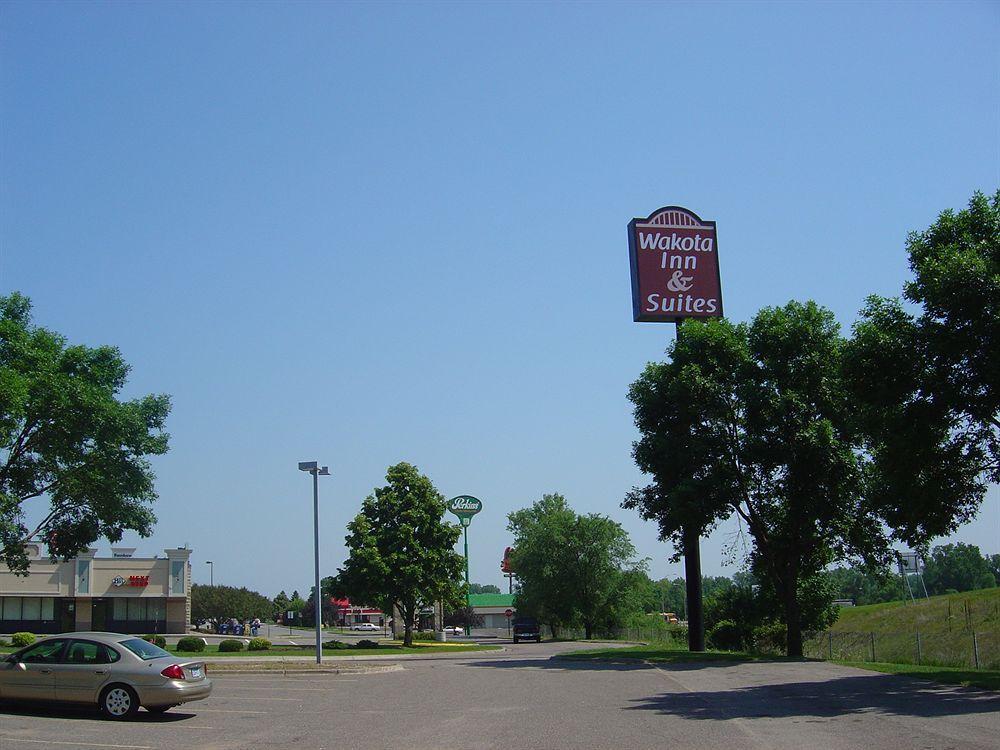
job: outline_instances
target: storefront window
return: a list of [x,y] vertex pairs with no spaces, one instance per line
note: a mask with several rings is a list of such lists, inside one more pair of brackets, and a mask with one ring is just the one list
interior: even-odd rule
[[165,602],[160,599],[132,598],[114,598],[113,603],[113,619],[121,622],[156,621],[165,619]]
[[140,599],[129,599],[125,601],[128,603],[127,612],[128,612],[127,619],[131,621],[145,620],[145,602]]
[[4,597],[2,600],[2,620],[21,620],[21,597]]
[[41,620],[41,600],[37,597],[24,597],[22,600],[22,619],[27,620]]
[[20,621],[41,621],[54,619],[54,598],[44,597],[0,597],[0,620],[5,621],[15,620]]
[[154,600],[149,600],[148,603],[147,619],[160,621],[165,620],[165,602],[159,598]]

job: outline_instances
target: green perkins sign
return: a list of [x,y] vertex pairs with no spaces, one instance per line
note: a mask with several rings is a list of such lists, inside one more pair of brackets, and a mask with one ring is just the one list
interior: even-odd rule
[[473,516],[482,510],[482,502],[478,499],[474,497],[466,495],[459,495],[447,501],[448,510],[459,518],[463,526],[468,526]]

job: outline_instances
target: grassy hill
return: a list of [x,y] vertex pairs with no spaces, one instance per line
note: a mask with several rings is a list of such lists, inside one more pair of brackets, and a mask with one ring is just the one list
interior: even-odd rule
[[989,589],[937,596],[912,602],[893,602],[840,609],[840,619],[830,628],[835,632],[874,632],[879,633],[902,632],[919,632],[927,634],[1000,630],[1000,587]]
[[848,661],[947,666],[978,669],[1000,669],[1000,588],[981,590],[933,597],[912,602],[894,602],[841,609],[838,621],[828,630],[808,638],[804,648],[807,656]]

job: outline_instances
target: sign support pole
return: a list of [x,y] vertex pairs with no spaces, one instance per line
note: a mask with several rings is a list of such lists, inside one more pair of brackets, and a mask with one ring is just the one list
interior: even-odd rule
[[[683,550],[685,565],[685,575],[689,652],[705,652],[702,580],[700,556],[700,533],[696,526],[687,525],[682,529]],[[676,324],[676,340],[680,342],[683,319],[677,319]]]
[[471,615],[471,597],[469,585],[470,584],[469,575],[469,562],[468,539],[468,525],[463,526],[465,562],[465,577],[466,587],[467,609],[467,614],[465,626],[466,636],[471,636],[471,625],[470,621]]

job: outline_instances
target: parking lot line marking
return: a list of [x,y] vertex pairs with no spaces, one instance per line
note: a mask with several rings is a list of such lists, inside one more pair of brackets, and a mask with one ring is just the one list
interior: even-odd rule
[[[292,687],[286,687],[282,686],[279,688],[281,692],[330,692],[328,688]],[[269,691],[273,692],[277,689],[273,687],[239,686],[234,685],[232,690],[250,690]],[[231,695],[228,691],[224,694],[216,693],[215,697],[230,697]]]
[[21,738],[5,736],[0,736],[0,740],[7,741],[26,743],[81,746],[107,748],[111,748],[133,750],[155,750],[154,746],[143,746],[93,743],[81,742],[71,742],[48,740],[42,740]]
[[246,696],[224,696],[216,695],[215,698],[226,698],[238,701],[243,700],[266,701],[300,701],[304,698],[278,698],[268,697]]

